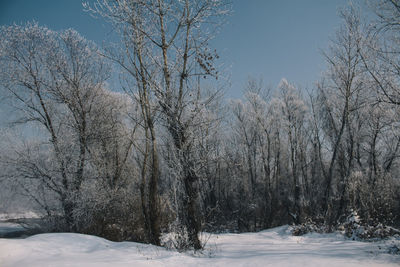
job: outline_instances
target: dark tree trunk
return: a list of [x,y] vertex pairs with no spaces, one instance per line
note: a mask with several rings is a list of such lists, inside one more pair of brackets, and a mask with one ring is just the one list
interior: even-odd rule
[[198,236],[198,234],[200,231],[200,225],[197,210],[196,199],[197,201],[197,192],[195,183],[198,179],[197,175],[191,170],[187,170],[184,180],[184,184],[186,193],[186,197],[184,199],[184,208],[186,212],[186,218],[185,222],[188,233],[189,245],[194,247],[193,248],[197,250],[202,248],[202,246]]
[[152,167],[150,179],[149,184],[149,213],[150,225],[151,237],[150,242],[155,245],[159,246],[161,245],[160,240],[161,231],[160,228],[159,202],[158,193],[158,189],[159,167],[158,156],[155,141],[152,137]]

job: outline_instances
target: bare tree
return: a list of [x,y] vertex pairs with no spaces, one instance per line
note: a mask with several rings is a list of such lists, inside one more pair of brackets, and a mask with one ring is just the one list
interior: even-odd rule
[[[221,16],[226,13],[226,7],[224,1],[171,1],[157,0],[127,1],[97,1],[91,10],[108,18],[117,25],[124,25],[122,32],[129,61],[134,68],[123,67],[136,78],[136,85],[140,90],[143,113],[151,139],[152,160],[150,186],[150,203],[155,208],[150,208],[149,223],[155,224],[157,220],[156,202],[158,173],[155,136],[153,115],[156,108],[161,112],[165,126],[171,135],[176,155],[182,170],[178,177],[182,182],[185,193],[182,199],[183,211],[179,216],[188,233],[188,245],[198,250],[202,247],[198,237],[200,229],[200,222],[197,213],[197,202],[198,192],[195,187],[199,179],[195,169],[195,159],[193,155],[193,129],[206,122],[196,120],[204,107],[212,101],[214,96],[204,98],[200,84],[201,77],[213,76],[217,74],[213,61],[218,56],[208,48],[208,42],[212,35],[209,31],[215,28]],[[145,99],[154,94],[158,104],[151,109],[149,105],[151,101]],[[153,225],[153,235],[157,244],[158,226]]]
[[378,17],[370,25],[367,37],[369,42],[365,45],[359,48],[366,71],[369,73],[377,88],[380,95],[379,101],[389,102],[396,105],[400,105],[400,88],[398,80],[400,69],[400,2],[397,0],[381,0],[372,4],[371,8]]
[[[350,174],[354,160],[354,145],[353,134],[350,127],[353,114],[360,104],[358,96],[363,87],[362,63],[359,48],[362,46],[363,40],[360,18],[355,9],[351,6],[348,10],[342,12],[344,23],[332,43],[329,54],[324,54],[329,65],[328,79],[326,83],[320,84],[319,91],[325,104],[324,108],[326,132],[325,133],[329,140],[331,148],[331,155],[329,161],[329,165],[325,174],[326,181],[325,198],[326,220],[328,225],[332,225],[338,218],[340,212],[338,210],[343,203],[339,204],[343,199],[343,191],[346,190],[344,181]],[[337,171],[341,172],[341,181],[333,181]],[[342,167],[335,171],[338,161],[342,162]]]
[[27,158],[21,165],[30,173],[42,181],[47,188],[56,194],[61,203],[66,225],[68,230],[76,230],[73,215],[75,203],[74,199],[79,196],[79,191],[84,178],[84,173],[87,162],[87,148],[94,130],[90,128],[90,118],[103,93],[102,85],[107,77],[108,67],[100,57],[95,46],[83,38],[73,30],[68,30],[59,34],[36,24],[29,24],[24,27],[19,26],[1,27],[1,33],[5,37],[0,44],[1,83],[22,116],[15,123],[34,123],[40,126],[45,132],[49,139],[49,144],[44,139],[42,147],[48,150],[54,157],[54,164],[47,165],[49,169],[44,169]]
[[294,86],[290,84],[285,79],[280,82],[278,101],[276,108],[281,111],[282,122],[285,135],[287,136],[287,140],[289,151],[289,165],[293,181],[292,183],[293,207],[291,212],[289,212],[296,224],[299,224],[304,216],[304,203],[305,183],[304,181],[307,177],[307,172],[304,171],[304,167],[306,163],[305,152],[307,148],[305,130],[305,119],[307,108],[299,93]]

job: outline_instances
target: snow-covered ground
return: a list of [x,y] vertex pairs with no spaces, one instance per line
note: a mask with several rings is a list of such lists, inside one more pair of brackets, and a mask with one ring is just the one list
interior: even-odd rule
[[386,242],[375,243],[351,241],[335,234],[310,234],[299,237],[290,236],[288,226],[284,226],[257,233],[211,235],[206,248],[202,253],[182,253],[167,250],[163,248],[131,242],[113,242],[93,236],[66,233],[56,234],[42,234],[23,239],[0,239],[0,266],[115,266],[252,266],[341,266],[400,266],[400,255],[393,255],[386,253]]
[[0,221],[6,221],[4,220],[14,219],[31,218],[40,218],[40,215],[37,213],[30,211],[25,211],[27,212],[11,213],[0,213]]

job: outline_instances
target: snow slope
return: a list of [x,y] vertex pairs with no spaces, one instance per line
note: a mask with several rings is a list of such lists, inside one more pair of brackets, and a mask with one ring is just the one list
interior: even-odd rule
[[202,253],[180,253],[153,246],[130,242],[113,242],[93,236],[66,233],[56,234],[42,234],[23,239],[0,239],[0,266],[4,267],[11,266],[160,266],[281,266],[376,266],[400,266],[400,255],[390,255],[383,251],[383,243],[371,243],[346,240],[341,236],[333,234],[310,234],[300,237],[296,237],[289,235],[288,226],[284,226],[257,233],[211,235],[206,248]]

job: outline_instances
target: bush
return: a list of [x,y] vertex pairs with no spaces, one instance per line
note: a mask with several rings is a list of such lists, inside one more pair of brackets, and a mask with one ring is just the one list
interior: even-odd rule
[[358,240],[360,239],[364,240],[381,239],[387,238],[392,236],[400,234],[399,230],[389,226],[384,225],[381,223],[374,225],[370,225],[362,221],[358,215],[356,211],[351,211],[350,215],[347,218],[345,222],[338,226],[338,230],[342,232],[346,236],[354,240]]
[[326,228],[327,229],[323,223],[323,219],[321,218],[317,218],[313,219],[309,218],[304,223],[297,225],[293,225],[291,228],[291,232],[293,236],[301,236],[303,235],[311,232],[322,233],[326,232]]

